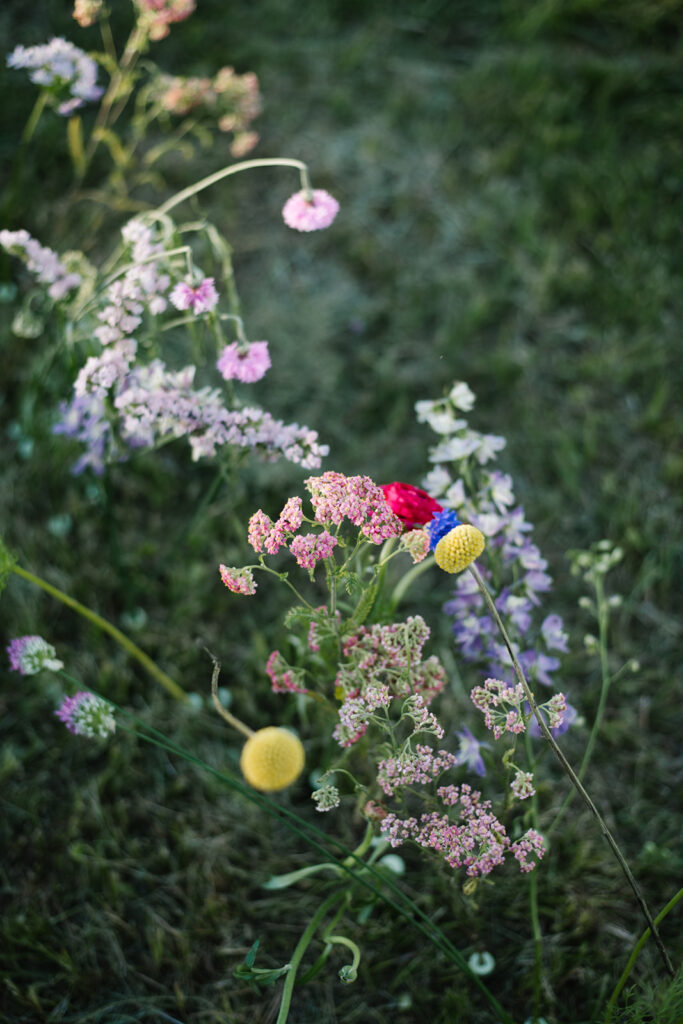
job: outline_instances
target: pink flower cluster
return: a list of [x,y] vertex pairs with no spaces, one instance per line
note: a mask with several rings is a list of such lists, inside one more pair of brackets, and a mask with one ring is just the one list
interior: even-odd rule
[[325,524],[340,525],[345,518],[360,529],[364,536],[373,543],[380,544],[388,539],[402,536],[403,523],[389,508],[382,489],[366,476],[346,476],[337,472],[329,471],[320,476],[308,478],[304,483],[310,493],[316,521]]
[[392,699],[389,689],[386,685],[369,685],[361,696],[346,699],[339,710],[339,721],[333,732],[333,738],[343,747],[350,747],[364,735],[373,717],[374,712],[380,707],[388,707]]
[[253,73],[237,74],[232,67],[227,66],[220,69],[213,79],[202,77],[181,77],[161,74],[154,83],[155,96],[169,113],[180,116],[193,112],[195,117],[202,114],[218,125],[219,131],[235,133],[230,148],[232,155],[238,158],[250,151],[258,142],[257,132],[246,130],[251,122],[261,112],[262,106],[257,76]]
[[250,343],[233,342],[225,347],[216,364],[217,368],[225,380],[236,379],[244,383],[252,383],[262,378],[270,367],[271,363],[267,341],[258,341]]
[[249,519],[248,538],[250,544],[257,553],[267,552],[269,554],[276,554],[282,546],[287,545],[287,538],[298,530],[303,522],[302,501],[300,497],[294,496],[287,501],[275,523],[260,509]]
[[316,567],[317,562],[330,557],[338,542],[336,538],[326,530],[319,534],[299,535],[293,538],[289,546],[289,550],[294,556],[299,566],[304,569],[311,571]]
[[511,843],[504,827],[491,811],[491,802],[481,799],[481,793],[464,784],[459,787],[454,786],[442,787],[436,792],[446,807],[460,807],[455,822],[448,815],[435,812],[423,814],[419,820],[414,817],[402,819],[390,812],[380,823],[380,831],[394,848],[411,839],[422,847],[439,853],[451,868],[465,867],[468,877],[487,876],[495,867],[501,865],[508,851],[512,852],[525,872],[532,870],[537,864],[528,858],[534,853],[539,861],[545,852],[542,836],[530,829],[521,840]]
[[272,692],[281,693],[285,692],[308,693],[307,689],[303,684],[304,670],[289,666],[278,650],[274,650],[269,657],[266,664],[266,673],[271,681]]
[[408,552],[410,555],[414,564],[422,562],[429,552],[430,546],[430,538],[428,532],[423,529],[414,529],[407,532],[402,535],[400,541],[400,548]]
[[505,682],[495,679],[487,679],[483,686],[474,687],[471,694],[472,703],[483,713],[486,727],[493,732],[494,737],[498,739],[506,732],[517,734],[522,733],[527,729],[522,707],[525,697],[522,685],[508,686]]
[[514,795],[521,800],[526,799],[534,795],[535,791],[533,784],[533,777],[532,773],[518,770],[510,786]]
[[0,246],[13,255],[18,256],[35,275],[40,283],[49,284],[48,295],[55,301],[60,301],[67,293],[80,285],[82,281],[81,274],[70,272],[54,251],[43,246],[24,229],[14,231],[0,230]]
[[427,704],[442,690],[446,682],[445,671],[435,655],[422,661],[422,649],[431,632],[421,616],[411,616],[403,623],[362,627],[354,634],[345,639],[342,650],[346,663],[341,666],[335,680],[335,685],[344,695],[353,696],[362,693],[370,680],[387,682],[394,696],[421,695]]
[[378,766],[378,784],[388,796],[392,796],[399,787],[417,784],[427,784],[458,763],[456,755],[444,750],[434,751],[431,747],[424,745],[416,745],[415,750],[406,750],[397,757],[392,757],[381,761]]
[[221,580],[233,593],[249,596],[254,594],[257,586],[250,568],[242,568],[228,567],[221,563],[219,569]]
[[339,203],[325,190],[316,189],[311,192],[303,190],[291,196],[285,204],[282,211],[283,218],[288,227],[303,232],[307,232],[327,228],[334,221],[339,209]]
[[146,31],[151,40],[156,41],[163,39],[169,34],[171,24],[184,20],[195,11],[195,0],[136,0],[139,16],[138,26]]

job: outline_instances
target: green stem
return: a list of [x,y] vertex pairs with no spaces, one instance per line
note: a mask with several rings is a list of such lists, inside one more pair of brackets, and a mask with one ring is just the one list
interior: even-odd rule
[[[609,611],[604,592],[603,579],[598,575],[595,580],[596,602],[599,633],[598,639],[601,676],[601,688],[599,700],[591,730],[578,772],[578,778],[582,780],[588,767],[604,716],[611,680],[608,661],[608,635]],[[548,837],[555,830],[576,794],[576,790],[572,789],[568,793],[555,818],[547,832]]]
[[48,91],[42,88],[27,121],[20,140],[22,146],[26,146],[30,141],[35,131],[47,101]]
[[[534,947],[534,1017],[538,1018],[540,1011],[541,981],[543,968],[542,959],[543,942],[538,905],[538,872],[534,870],[528,873],[530,917],[531,921]],[[532,771],[534,763],[533,752],[531,746],[531,739],[527,730],[524,735],[524,740],[528,771]],[[539,821],[538,798],[535,790],[531,798],[531,814],[534,828],[539,831]]]
[[205,189],[227,177],[245,170],[262,167],[279,166],[290,166],[300,169],[302,188],[310,191],[307,165],[301,161],[287,158],[266,158],[246,161],[231,165],[220,170],[179,192],[168,200],[157,209],[160,214],[165,214],[176,206]]
[[136,660],[175,698],[182,701],[187,701],[187,695],[178,684],[158,667],[153,660],[116,627],[96,613],[46,581],[24,569],[15,563],[10,569],[14,573],[42,589],[75,611],[103,631],[107,633]]
[[296,973],[302,958],[311,940],[325,916],[334,904],[346,895],[346,890],[334,892],[321,904],[300,939],[295,949],[290,962],[290,970],[286,977],[283,989],[281,1002],[276,1024],[285,1024],[288,1017],[292,994],[296,978]]
[[644,898],[627,862],[603,818],[557,743],[540,712],[520,664],[513,649],[510,639],[490,593],[474,562],[469,569],[474,578],[492,616],[497,625],[511,658],[515,674],[524,691],[527,701],[543,735],[560,763],[561,767],[572,783],[599,824],[603,834],[620,865],[641,909],[654,938],[668,974],[673,978],[675,974],[671,961],[663,944]]
[[[651,934],[649,927],[643,933],[635,946],[624,970],[608,1001],[605,1024],[610,1024],[616,1003],[623,988],[644,945]],[[683,888],[681,888],[656,917],[655,924],[659,924],[677,904],[683,896]]]
[[391,612],[395,611],[408,589],[417,578],[434,565],[433,554],[421,562],[413,566],[399,581],[394,589],[391,599],[390,606]]

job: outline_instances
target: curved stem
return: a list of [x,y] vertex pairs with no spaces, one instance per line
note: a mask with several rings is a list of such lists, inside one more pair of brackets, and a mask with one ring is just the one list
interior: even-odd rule
[[152,659],[147,655],[123,633],[104,618],[41,578],[15,564],[11,566],[11,571],[42,589],[75,611],[103,631],[107,633],[136,660],[174,697],[182,701],[187,701],[187,694],[176,682],[160,669]]
[[254,731],[247,726],[225,709],[220,702],[218,694],[218,681],[221,665],[211,654],[213,664],[213,670],[211,684],[212,700],[215,707],[218,712],[225,721],[248,738],[254,735]]
[[[635,946],[624,970],[608,1001],[605,1024],[610,1024],[616,1002],[642,949],[651,933],[649,927],[641,936]],[[681,888],[656,917],[655,924],[659,924],[676,905],[683,896],[683,888]]]
[[329,909],[339,900],[345,896],[346,890],[334,892],[321,904],[302,935],[295,949],[290,962],[290,970],[286,977],[283,989],[281,1002],[276,1024],[285,1024],[288,1017],[292,994],[296,978],[296,973],[302,958],[310,942]]
[[[534,1018],[538,1018],[540,1011],[541,982],[543,967],[542,957],[543,947],[543,941],[538,904],[538,871],[532,871],[528,873],[529,895],[529,905],[534,947],[534,974],[533,981],[534,1003]],[[540,832],[538,801],[537,794],[535,790],[531,797],[531,814],[534,828]],[[525,750],[528,770],[533,771],[534,760],[530,737],[528,731],[524,734]]]
[[497,625],[511,658],[516,677],[523,688],[527,701],[543,735],[553,751],[564,771],[601,827],[603,834],[619,863],[648,923],[667,971],[672,978],[675,974],[673,967],[640,889],[622,853],[606,823],[557,743],[540,712],[520,664],[516,656],[504,625],[489,591],[476,566],[472,563],[469,568],[493,618]]
[[310,185],[307,165],[301,161],[287,158],[265,158],[245,161],[226,167],[210,175],[191,186],[177,193],[158,208],[158,213],[165,214],[176,206],[205,189],[231,175],[247,170],[260,167],[281,166],[289,166],[300,169],[302,188],[310,192]]

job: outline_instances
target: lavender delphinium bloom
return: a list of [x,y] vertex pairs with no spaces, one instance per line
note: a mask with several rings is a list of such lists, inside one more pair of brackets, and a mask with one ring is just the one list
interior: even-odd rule
[[484,741],[478,741],[466,726],[463,726],[462,730],[455,732],[460,741],[459,749],[454,764],[467,766],[468,771],[473,772],[482,778],[486,773],[484,762],[481,753],[482,748],[490,749],[490,744]]
[[[416,404],[418,419],[429,424],[439,435],[439,442],[430,451],[430,459],[435,465],[423,482],[425,489],[445,507],[444,517],[449,513],[473,524],[487,537],[488,565],[494,567],[497,591],[496,606],[507,625],[514,651],[532,683],[550,686],[561,661],[554,655],[567,651],[567,640],[560,615],[550,614],[539,625],[537,617],[542,598],[551,589],[552,580],[546,571],[547,563],[530,537],[534,526],[525,520],[524,508],[516,502],[511,476],[488,466],[505,444],[504,438],[471,430],[462,414],[474,405],[474,396],[467,385],[455,384],[448,397],[433,402],[421,401]],[[513,685],[516,681],[511,659],[474,579],[469,573],[463,573],[455,579],[453,595],[443,608],[453,619],[453,632],[457,646],[466,660],[480,666],[483,673]],[[479,571],[489,586],[493,580],[493,569],[482,563]],[[576,714],[572,708],[562,721],[562,731]],[[427,527],[437,533],[439,516]]]

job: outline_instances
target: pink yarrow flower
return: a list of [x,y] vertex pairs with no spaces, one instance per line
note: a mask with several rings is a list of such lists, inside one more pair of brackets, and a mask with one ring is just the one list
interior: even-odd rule
[[214,285],[214,278],[204,278],[196,288],[185,282],[179,282],[172,290],[169,297],[173,305],[179,310],[184,311],[191,308],[195,315],[213,310],[218,302],[218,294]]
[[291,196],[284,205],[282,212],[285,223],[292,229],[304,232],[325,229],[333,222],[339,209],[339,203],[327,191],[318,189],[311,192],[303,190]]
[[233,593],[241,594],[247,596],[255,594],[257,585],[253,577],[251,569],[230,567],[220,564],[219,569],[221,580]]
[[236,341],[225,347],[216,365],[224,380],[237,379],[244,383],[252,383],[263,377],[271,365],[267,341],[256,341],[245,346]]

